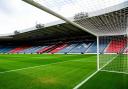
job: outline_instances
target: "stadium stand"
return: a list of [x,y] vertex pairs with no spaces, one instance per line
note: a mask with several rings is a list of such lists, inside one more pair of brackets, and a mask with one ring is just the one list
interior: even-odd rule
[[100,48],[99,49],[100,53],[104,53],[105,48],[107,47],[110,42],[109,40],[104,41],[104,39],[101,39],[99,45],[100,43]]
[[25,49],[22,51],[19,52],[22,53],[37,53],[35,52],[41,49],[45,47],[43,46],[32,46],[32,47]]
[[91,44],[92,43],[80,43],[80,44],[71,50],[70,53],[84,53],[88,48]]
[[38,47],[32,50],[31,49],[31,53],[36,53],[40,50],[48,46],[38,46]]
[[97,51],[97,43],[95,42],[93,42],[91,46],[88,48],[86,52],[89,53],[96,53]]
[[124,53],[128,53],[128,48],[127,46],[124,50]]
[[41,48],[41,49],[37,51],[38,54],[45,53],[46,52],[55,46],[56,45],[52,45],[48,46],[45,46]]
[[14,46],[2,46],[4,47],[0,47],[0,53],[7,53],[11,50],[15,48]]
[[59,46],[50,52],[51,53],[56,53],[61,50],[68,46],[68,44],[63,44]]
[[[96,52],[97,46],[95,45],[97,45],[96,41],[79,41],[81,40],[77,41],[72,41],[74,40],[67,42],[56,42],[51,44],[47,43],[49,44],[41,44],[46,46],[38,46],[40,45],[32,46],[25,45],[19,46],[0,46],[0,53],[22,53],[26,54],[29,53],[29,54],[33,53],[37,53],[39,54],[44,53],[48,53],[52,54],[57,53],[96,53],[97,51]],[[108,40],[104,41],[104,39],[100,39],[100,53],[106,52],[107,53],[117,53],[121,51],[121,50],[127,53],[128,53],[128,47],[126,47],[126,41],[127,43],[126,39],[122,40]],[[113,50],[113,46],[117,48],[116,49],[114,48]]]
[[9,53],[19,53],[19,52],[31,47],[31,46],[26,45],[22,45],[22,46],[17,47],[9,51]]
[[[109,43],[107,48],[105,50],[106,53],[118,53],[126,48],[127,41],[125,40],[127,39],[122,39],[124,40],[113,40]],[[114,50],[113,48],[114,46]]]
[[75,43],[71,44],[63,49],[64,50],[61,50],[57,53],[68,53],[74,48],[80,44],[78,43]]
[[[87,43],[77,43],[63,44],[59,44],[42,46],[22,46],[18,47],[14,46],[0,46],[0,53],[52,53],[50,54],[57,53],[96,53],[96,44],[97,46],[96,42],[91,43],[90,41],[90,43],[86,42]],[[113,40],[111,41],[107,41],[104,43],[101,42],[100,45],[100,53],[106,52],[107,53],[117,53],[121,51],[122,50],[127,53],[128,53],[128,47],[126,47],[126,41],[117,41]],[[114,45],[116,48],[117,49],[112,49],[113,47]]]
[[58,43],[56,44],[52,47],[50,48],[46,51],[44,52],[47,53],[52,53],[54,51],[58,51],[56,49],[61,46],[65,44],[59,43]]

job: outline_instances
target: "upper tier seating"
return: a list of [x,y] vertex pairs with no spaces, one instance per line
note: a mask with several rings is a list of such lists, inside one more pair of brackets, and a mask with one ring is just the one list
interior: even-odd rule
[[125,49],[123,48],[125,48],[127,43],[126,39],[120,39],[116,40],[113,40],[109,43],[107,49],[106,47],[105,52],[110,53],[118,53],[123,50]]
[[86,43],[88,44],[84,43],[80,43],[79,45],[71,50],[70,53],[84,53],[88,48],[91,44],[92,43]]
[[58,52],[59,53],[68,53],[74,48],[78,45],[78,43],[75,43],[71,44]]

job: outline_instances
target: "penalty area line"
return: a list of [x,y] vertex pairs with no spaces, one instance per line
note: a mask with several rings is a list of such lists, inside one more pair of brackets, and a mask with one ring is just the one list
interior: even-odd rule
[[73,89],[77,89],[85,83],[95,75],[99,72],[98,70],[96,71],[88,77],[86,78],[84,79],[86,80],[84,80],[74,87]]
[[105,70],[101,70],[99,71],[108,72],[121,74],[125,74],[128,75],[128,73],[124,72],[114,71]]
[[72,89],[77,89],[81,87],[79,86],[81,86],[89,80],[101,70],[114,60],[118,55],[114,57],[113,56],[112,60],[108,61],[105,65],[98,70],[96,71],[88,77],[86,78]]

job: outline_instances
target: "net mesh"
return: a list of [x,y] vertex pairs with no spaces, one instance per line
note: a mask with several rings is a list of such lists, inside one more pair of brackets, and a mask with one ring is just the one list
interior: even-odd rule
[[111,6],[116,5],[125,1],[128,1],[126,0],[90,0],[92,1],[88,0],[34,0],[34,1],[39,3],[48,8],[65,17],[71,17],[75,15],[76,13],[85,12],[93,12],[98,10],[102,10],[103,9]]
[[[73,21],[86,29],[87,29],[96,34],[101,36],[99,42],[99,47],[100,51],[99,58],[99,66],[101,70],[117,71],[124,72],[128,72],[128,66],[127,49],[127,36],[123,34],[126,34],[126,29],[128,25],[128,17],[127,13],[128,11],[128,7],[123,8],[116,11],[116,10],[112,12],[108,12],[109,9],[106,9],[105,13],[100,15],[99,14],[98,10],[100,10],[119,4],[119,3],[127,1],[128,0],[33,0],[39,3],[57,13],[68,19],[70,18],[68,17],[74,17]],[[94,11],[96,15],[95,16],[93,15],[89,17],[87,16]],[[116,36],[109,36],[111,35],[118,35]],[[104,35],[110,35],[105,37],[105,36],[102,35]]]
[[100,49],[99,60],[99,67],[102,69],[100,70],[114,71],[123,72],[127,72],[128,74],[128,62],[127,47],[127,36],[125,35],[121,36],[101,37],[100,36],[99,45]]
[[[33,1],[37,2],[46,7],[57,13],[66,18],[72,20],[77,24],[86,29],[87,29],[96,35],[117,34],[124,34],[125,32],[127,20],[127,16],[128,8],[118,9],[120,6],[119,7],[115,7],[113,12],[111,11],[110,7],[118,5],[127,1],[128,0],[35,0]],[[74,16],[76,18],[77,15],[79,19],[75,19],[74,20]],[[110,12],[111,12],[113,13],[109,13]],[[83,14],[84,13],[86,14]],[[83,18],[84,17],[86,18]],[[91,17],[93,18],[90,18]]]

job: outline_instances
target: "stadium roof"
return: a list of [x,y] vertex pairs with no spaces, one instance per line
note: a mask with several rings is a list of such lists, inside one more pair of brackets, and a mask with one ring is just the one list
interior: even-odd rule
[[[119,35],[126,34],[126,30],[128,26],[128,1],[125,1],[125,2],[109,7],[107,7],[101,10],[90,12],[88,12],[88,18],[80,20],[75,21],[75,23],[77,23],[83,27],[89,30],[98,35]],[[47,37],[46,35],[48,34],[52,36],[58,35],[54,33],[56,33],[56,30],[60,36],[62,33],[63,35],[67,34],[69,35],[73,35],[70,32],[77,34],[77,31],[82,32],[80,33],[84,32],[80,29],[71,25],[72,24],[66,24],[66,22],[61,20],[58,21],[46,24],[44,24],[44,28],[37,30],[38,29],[34,27],[20,31],[19,30],[20,34],[17,34],[17,36],[13,35],[15,34],[10,34],[11,36],[9,37],[14,37],[14,38],[18,36],[20,38],[29,37],[35,37],[39,36],[44,37],[42,36]],[[70,17],[72,18],[68,18],[72,21],[74,21],[73,17]],[[64,27],[65,25],[69,27],[69,28]],[[30,36],[30,32],[31,34],[33,36]],[[62,25],[57,25],[60,24]]]
[[[88,29],[95,34],[99,36],[103,36],[107,35],[111,36],[109,35],[121,35],[126,34],[126,29],[128,28],[128,3],[125,4],[127,7],[116,11],[111,12],[96,16],[89,18],[83,19],[79,21],[77,21],[75,22],[86,28],[87,29]],[[110,10],[112,9],[107,9]]]
[[[108,1],[105,3],[106,0],[102,0],[104,1],[101,3],[105,6],[99,7],[101,4],[96,4],[99,3],[98,1],[94,2],[96,3],[94,6],[91,1],[91,6],[84,4],[86,3],[85,1],[87,0],[70,0],[70,2],[66,1],[68,0],[60,1],[59,3],[54,1],[52,3],[56,5],[54,6],[51,5],[53,4],[48,5],[45,3],[51,3],[47,0],[47,1],[36,0],[34,1],[39,1],[39,3],[32,1],[26,0],[22,0],[34,6],[51,14],[79,28],[82,30],[83,30],[97,36],[110,35],[119,35],[126,34],[127,24],[127,18],[128,18],[127,14],[128,10],[127,11],[128,5],[128,1],[122,3],[117,5],[111,6],[109,5],[111,5]],[[66,9],[66,11],[65,13],[71,14],[74,12],[70,13],[73,9],[75,12],[79,11],[84,12],[86,12],[89,16],[92,11],[95,11],[95,13],[99,13],[99,15],[95,16],[90,18],[90,16],[87,18],[82,18],[82,19],[78,21],[74,21],[77,23],[74,23],[70,21],[66,18],[66,14],[63,13]],[[62,3],[66,3],[66,8],[65,5],[59,5]],[[88,9],[90,8],[94,10],[89,11]],[[60,9],[57,9],[55,8],[59,6]],[[63,9],[60,8],[64,6],[64,9],[62,8]],[[78,9],[74,9],[74,8],[78,7],[76,8]],[[67,11],[71,11],[69,13]],[[108,3],[110,4],[105,4]],[[102,7],[102,11],[101,9]],[[62,9],[62,12],[61,11]],[[98,11],[99,10],[101,11]]]

